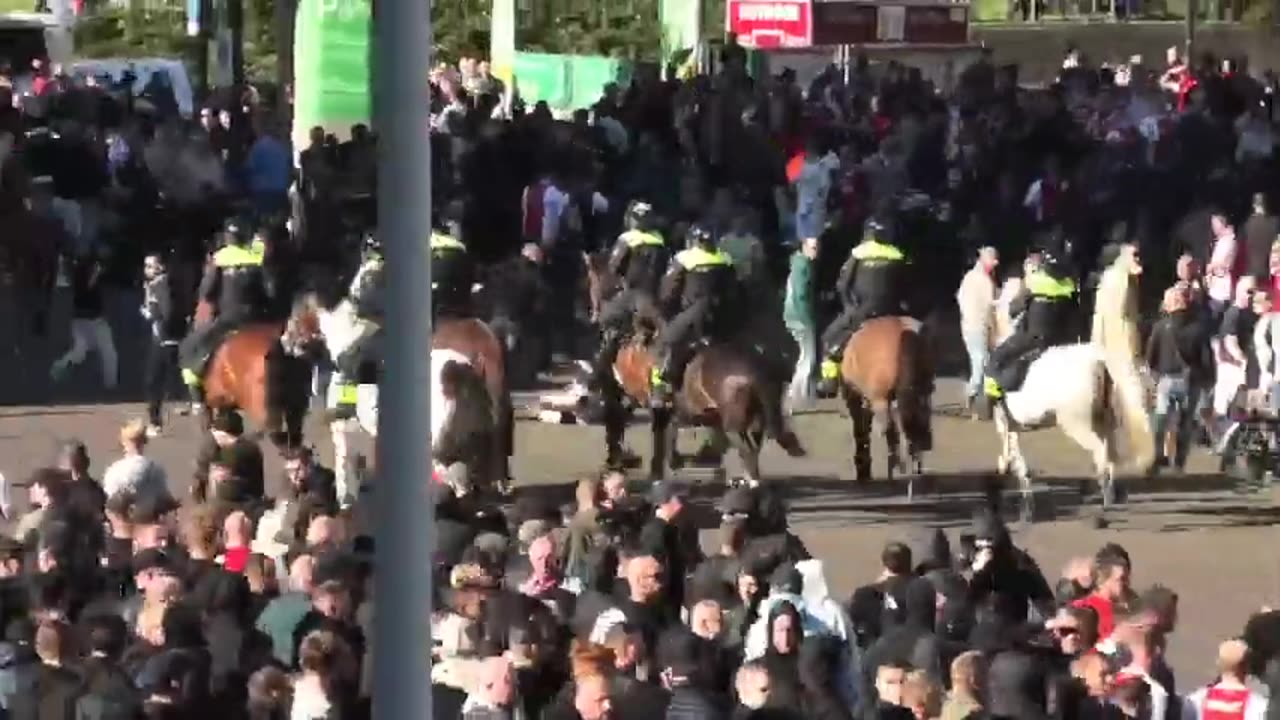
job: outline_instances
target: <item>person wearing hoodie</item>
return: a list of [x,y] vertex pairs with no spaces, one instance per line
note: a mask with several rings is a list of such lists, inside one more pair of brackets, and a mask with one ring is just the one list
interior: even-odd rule
[[725,712],[716,702],[712,691],[703,684],[697,646],[697,637],[687,630],[678,629],[664,635],[659,652],[662,684],[671,694],[666,714],[666,720],[719,720],[725,717]]
[[[968,603],[968,581],[954,567],[950,545],[945,532],[940,528],[922,528],[911,535],[910,547],[914,564],[914,573],[930,582],[943,603],[935,629],[940,638],[952,643],[962,643],[966,641],[972,628],[972,609]],[[963,650],[955,649],[945,654],[948,661]]]
[[935,682],[943,681],[939,639],[934,631],[936,612],[936,593],[931,583],[922,578],[913,578],[906,584],[903,594],[903,622],[889,629],[864,652],[862,669],[864,696],[870,697],[878,668],[884,665],[904,665],[924,672]]
[[815,637],[801,644],[798,671],[801,687],[801,706],[804,717],[816,720],[853,720],[852,712],[844,702],[835,684],[839,663],[841,641],[832,637]]
[[799,658],[802,639],[802,618],[794,605],[785,600],[775,604],[770,610],[767,625],[767,648],[762,660],[770,679],[768,706],[780,708],[800,708],[802,693],[799,674]]
[[976,611],[975,626],[969,639],[976,649],[993,650],[1009,644],[1013,640],[1024,637],[1033,629],[1027,622],[1030,610],[1034,607],[1042,617],[1051,617],[1054,606],[1054,595],[1040,568],[1027,553],[1013,545],[1007,529],[999,516],[989,511],[985,511],[977,517],[974,527],[974,554],[969,591],[969,601]]

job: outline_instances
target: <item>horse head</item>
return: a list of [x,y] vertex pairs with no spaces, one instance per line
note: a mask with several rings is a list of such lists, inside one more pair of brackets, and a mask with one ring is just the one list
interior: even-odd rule
[[321,318],[323,313],[329,312],[321,306],[315,294],[308,292],[299,296],[293,305],[280,340],[283,347],[288,354],[295,357],[300,357],[308,354],[318,346],[324,346],[325,336],[322,329]]

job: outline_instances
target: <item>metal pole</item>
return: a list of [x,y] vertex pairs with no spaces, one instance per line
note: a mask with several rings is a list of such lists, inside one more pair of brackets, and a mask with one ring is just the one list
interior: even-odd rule
[[376,527],[374,662],[374,717],[378,720],[431,720],[430,633],[433,504],[428,496],[431,468],[429,405],[430,289],[429,241],[432,198],[429,143],[429,105],[427,78],[431,45],[431,2],[379,2],[370,42],[376,38],[378,97],[374,126],[378,135],[378,232],[387,260],[387,293],[385,370],[380,391],[378,478],[374,491]]
[[1184,32],[1185,36],[1184,61],[1188,72],[1191,72],[1194,67],[1194,43],[1199,9],[1197,0],[1187,0]]

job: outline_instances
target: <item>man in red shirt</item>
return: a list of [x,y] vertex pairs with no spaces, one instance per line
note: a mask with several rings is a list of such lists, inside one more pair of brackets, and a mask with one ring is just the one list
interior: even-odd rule
[[1130,595],[1130,563],[1127,554],[1117,546],[1109,545],[1100,550],[1095,558],[1094,587],[1090,594],[1072,603],[1075,607],[1089,607],[1098,615],[1098,641],[1106,640],[1115,629],[1117,605],[1123,604]]

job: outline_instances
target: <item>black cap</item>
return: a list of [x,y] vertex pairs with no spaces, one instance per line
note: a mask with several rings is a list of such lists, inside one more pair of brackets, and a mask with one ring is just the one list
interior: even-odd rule
[[727,491],[720,501],[719,508],[722,515],[729,516],[748,516],[752,514],[756,505],[756,497],[752,489],[745,487],[737,487]]
[[176,566],[172,558],[162,550],[154,549],[145,549],[135,554],[132,563],[134,575],[151,570],[163,571],[171,574],[176,572]]
[[648,495],[649,502],[655,506],[664,504],[674,499],[678,498],[682,500],[687,500],[688,494],[688,489],[684,484],[673,481],[658,481],[650,489]]
[[244,433],[244,426],[243,419],[238,412],[231,410],[225,410],[215,414],[210,426],[212,430],[221,431],[234,436],[238,437]]
[[178,501],[166,492],[149,493],[134,498],[129,516],[130,522],[147,525],[159,522],[162,517],[180,508]]
[[696,673],[699,668],[698,655],[698,639],[693,633],[686,629],[680,628],[662,636],[658,644],[658,657],[660,666],[664,669],[669,669],[672,675],[678,677],[688,677]]

